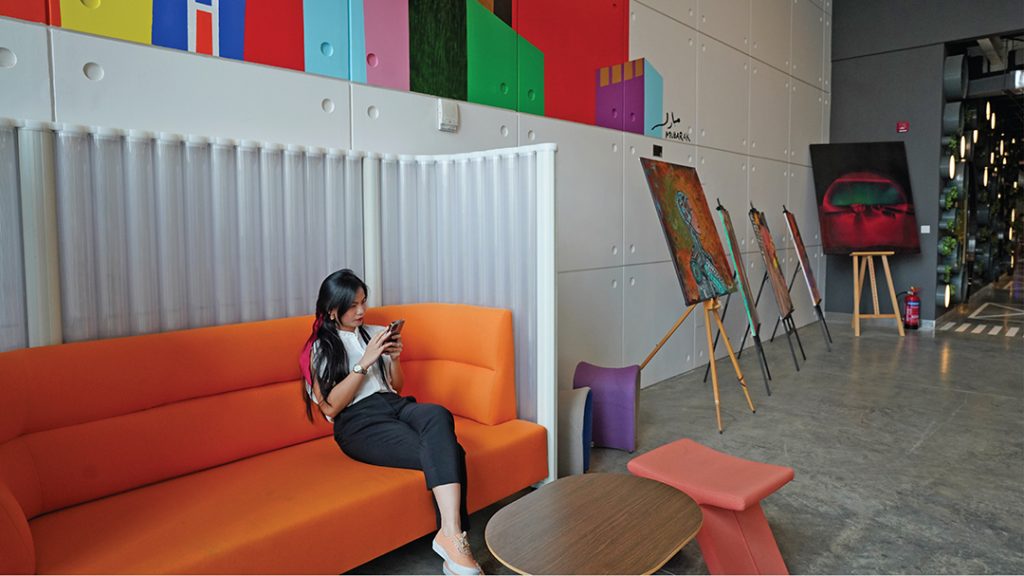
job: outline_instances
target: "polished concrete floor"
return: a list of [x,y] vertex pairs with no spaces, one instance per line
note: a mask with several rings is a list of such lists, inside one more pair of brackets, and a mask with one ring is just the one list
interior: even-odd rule
[[[861,338],[854,338],[848,316],[831,315],[829,325],[835,342],[828,353],[815,325],[800,329],[807,357],[797,373],[783,339],[765,346],[772,373],[772,396],[767,396],[752,352],[740,359],[758,412],[751,414],[726,360],[720,360],[724,434],[718,434],[710,385],[702,383],[702,368],[648,387],[641,392],[639,454],[684,436],[741,457],[794,467],[795,479],[762,503],[788,568],[793,573],[1024,573],[1024,338],[966,338],[925,331],[899,338],[891,320],[863,326]],[[441,573],[441,565],[426,537],[358,568],[357,573]],[[489,554],[482,534],[487,521],[506,501],[474,514],[470,540],[486,572],[512,574]],[[695,540],[667,563],[661,573],[684,574],[708,573]],[[592,472],[624,472],[631,454],[611,449],[593,449]]]

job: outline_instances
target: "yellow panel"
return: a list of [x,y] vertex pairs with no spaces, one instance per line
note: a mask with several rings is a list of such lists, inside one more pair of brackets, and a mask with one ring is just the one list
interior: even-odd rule
[[609,83],[609,67],[601,67],[600,70],[600,86],[603,87],[607,86]]
[[151,45],[153,0],[60,0],[62,27],[73,30]]
[[622,82],[622,66],[619,64],[617,64],[612,67],[612,83],[615,84]]
[[635,76],[638,77],[643,76],[644,70],[644,66],[645,60],[642,58],[634,61],[635,65]]
[[632,62],[628,62],[623,65],[624,76],[624,80],[628,81],[633,78],[633,71],[634,67]]

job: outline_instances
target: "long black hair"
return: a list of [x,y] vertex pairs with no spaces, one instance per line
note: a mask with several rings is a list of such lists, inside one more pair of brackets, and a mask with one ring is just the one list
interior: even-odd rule
[[[331,274],[325,278],[320,287],[316,304],[315,319],[310,337],[306,343],[315,345],[316,354],[311,354],[310,374],[317,377],[322,400],[326,404],[330,391],[349,374],[351,366],[343,343],[338,332],[342,316],[354,304],[359,288],[368,296],[368,287],[351,269],[342,269]],[[303,396],[305,402],[307,417],[312,421],[313,412],[311,399],[304,389]],[[376,362],[379,372],[386,381],[388,380],[382,355]],[[364,326],[358,326],[358,333],[364,343],[369,343],[370,337]],[[331,319],[332,311],[336,312],[337,322]]]

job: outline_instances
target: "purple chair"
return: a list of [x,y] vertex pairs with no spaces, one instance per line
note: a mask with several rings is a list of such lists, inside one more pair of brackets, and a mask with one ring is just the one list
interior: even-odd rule
[[598,366],[585,362],[579,362],[575,370],[572,388],[589,387],[591,390],[593,414],[592,419],[592,438],[595,446],[614,448],[633,452],[636,447],[638,420],[638,401],[640,382],[640,367],[636,365],[620,368],[609,368]]

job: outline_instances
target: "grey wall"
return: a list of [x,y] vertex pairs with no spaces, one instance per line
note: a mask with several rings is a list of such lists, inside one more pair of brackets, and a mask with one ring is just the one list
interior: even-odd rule
[[[941,183],[940,164],[941,159],[942,69],[946,42],[1024,29],[1024,0],[920,0],[895,2],[890,0],[836,0],[834,9],[832,77],[833,97],[830,121],[830,141],[834,143],[878,141],[903,141],[906,145],[912,191],[916,207],[918,224],[930,226],[931,233],[921,235],[921,254],[901,255],[892,260],[894,283],[897,293],[914,284],[922,289],[922,318],[935,319],[938,204]],[[829,256],[827,262],[826,308],[831,311],[852,312],[853,277],[851,258],[843,256]],[[910,121],[910,132],[902,134],[896,133],[896,121]],[[888,310],[888,297],[882,288],[883,311]],[[871,303],[866,295],[861,306]]]

